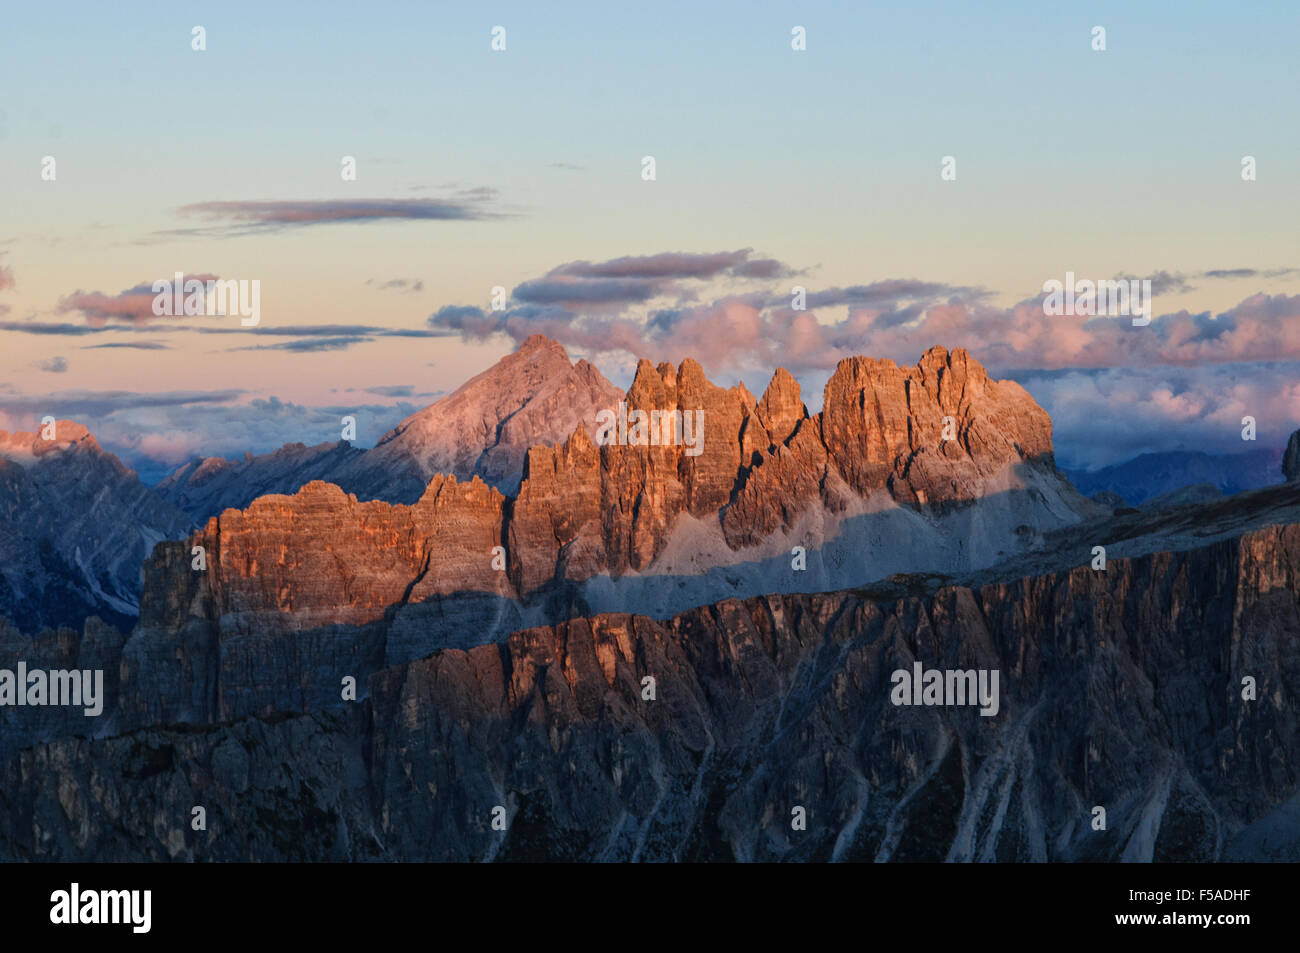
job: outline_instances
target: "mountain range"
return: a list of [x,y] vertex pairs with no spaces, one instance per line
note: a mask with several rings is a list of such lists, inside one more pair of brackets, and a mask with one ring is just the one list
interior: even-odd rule
[[1124,462],[1093,470],[1063,469],[1066,476],[1080,492],[1090,497],[1100,492],[1115,493],[1130,505],[1141,505],[1154,498],[1194,485],[1211,484],[1221,493],[1229,495],[1270,485],[1277,482],[1281,471],[1283,448],[1263,447],[1232,454],[1211,454],[1199,451],[1177,451],[1146,453]]
[[[1223,496],[1184,495],[1140,510],[1087,499],[1055,465],[1050,418],[1017,383],[995,380],[963,350],[929,349],[913,367],[859,356],[840,362],[811,414],[793,377],[778,368],[761,394],[711,383],[698,362],[639,364],[627,393],[540,337],[363,451],[341,442],[184,467],[153,492],[74,424],[59,423],[56,438],[0,434],[8,626],[0,624],[0,667],[94,668],[105,673],[105,714],[91,721],[68,709],[0,708],[0,856],[6,859],[419,860],[1300,860],[1300,709],[1300,480]],[[896,703],[890,681],[913,668],[999,673],[997,710]],[[699,446],[603,439],[602,411],[634,418],[696,414]],[[193,806],[205,807],[206,830],[190,827]]]
[[112,454],[106,453],[83,425],[67,420],[51,421],[38,432],[0,432],[0,617],[31,633],[45,627],[73,626],[79,628],[90,614],[115,624],[129,626],[139,611],[141,564],[159,540],[180,538],[192,523],[188,517],[146,486]]

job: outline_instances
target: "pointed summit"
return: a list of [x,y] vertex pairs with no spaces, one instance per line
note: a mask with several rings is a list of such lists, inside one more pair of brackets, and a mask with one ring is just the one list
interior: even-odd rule
[[594,434],[596,414],[602,409],[616,407],[623,394],[587,361],[573,362],[560,342],[536,333],[514,351],[449,395],[411,416],[381,438],[376,445],[338,474],[338,484],[363,499],[383,498],[391,501],[415,502],[436,473],[452,474],[465,481],[475,476],[507,493],[517,491],[529,447],[560,444],[580,426]]
[[785,368],[779,367],[775,372],[757,407],[758,417],[768,431],[774,443],[783,444],[795,430],[801,420],[809,415],[802,401],[799,384]]
[[515,353],[521,355],[533,355],[539,352],[551,352],[561,357],[567,362],[569,357],[565,348],[557,341],[542,334],[535,333],[529,336],[519,347]]

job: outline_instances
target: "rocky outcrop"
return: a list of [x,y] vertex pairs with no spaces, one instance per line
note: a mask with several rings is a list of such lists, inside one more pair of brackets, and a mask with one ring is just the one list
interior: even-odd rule
[[983,481],[1015,462],[1052,459],[1051,419],[1017,383],[993,380],[962,348],[950,353],[938,346],[927,351],[915,368],[899,368],[891,361],[857,357],[841,362],[827,386],[825,408],[821,416],[821,432],[826,451],[851,488],[863,495],[887,487],[895,499],[924,503],[970,499],[983,494]]
[[[563,560],[566,574],[596,566],[613,575],[650,569],[666,548],[682,516],[718,522],[730,550],[753,546],[777,532],[791,532],[812,508],[841,514],[851,503],[882,494],[897,504],[936,506],[966,503],[1016,487],[1017,478],[1004,482],[1016,468],[1037,469],[1081,513],[1090,507],[1056,476],[1052,455],[1050,419],[1014,381],[994,382],[965,352],[932,348],[913,369],[859,357],[841,362],[827,385],[823,412],[809,418],[793,377],[779,369],[759,402],[741,385],[726,391],[709,383],[697,361],[655,367],[642,360],[626,399],[627,412],[703,413],[702,452],[692,456],[679,447],[612,445],[599,447],[599,461],[579,445],[531,451],[513,517],[522,528],[512,534],[516,585],[525,595],[552,578],[554,565]],[[549,520],[564,532],[537,532]],[[570,545],[579,557],[566,559]],[[814,549],[821,539],[803,540]]]
[[[511,540],[517,583],[524,594],[533,591],[556,575],[555,565],[562,563],[566,579],[591,569],[617,576],[652,566],[678,519],[685,515],[714,520],[731,497],[747,457],[768,445],[769,439],[755,413],[755,400],[741,385],[727,391],[708,382],[699,363],[688,359],[677,368],[641,361],[624,403],[630,437],[625,443],[614,439],[595,450],[582,434],[558,448],[535,448],[529,455],[524,481],[513,509]],[[632,428],[638,412],[647,415],[647,429],[659,421],[659,433],[643,435],[650,443],[637,446]],[[546,521],[563,526],[560,532],[536,532]],[[684,444],[698,435],[697,453],[687,453]],[[681,415],[683,432],[677,435],[674,415]]]
[[[161,545],[148,563],[141,624],[124,653],[124,724],[234,717],[286,707],[314,711],[330,705],[333,693],[304,694],[302,686],[334,683],[442,648],[498,641],[515,629],[616,608],[663,617],[722,597],[855,586],[900,571],[979,569],[1041,540],[1023,529],[1067,525],[1099,507],[1072,493],[1053,469],[1047,416],[1014,384],[992,382],[964,353],[932,349],[916,368],[900,369],[891,362],[844,361],[830,381],[824,412],[809,417],[792,376],[779,370],[760,400],[743,387],[715,387],[696,361],[655,367],[644,361],[598,447],[581,425],[560,446],[531,448],[519,493],[511,500],[480,481],[436,476],[413,505],[363,501],[331,484],[310,482],[296,494],[262,496],[243,511],[228,509],[185,542]],[[634,435],[639,413],[661,429],[658,439]]]
[[63,626],[79,629],[92,614],[127,629],[139,608],[142,562],[159,540],[181,537],[191,527],[189,518],[153,493],[117,457],[104,451],[85,427],[68,419],[52,423],[52,440],[45,429],[33,433],[0,431],[0,619],[6,618],[24,632]]
[[[1300,523],[1180,552],[1112,560],[1104,572],[1086,566],[973,589],[954,585],[927,595],[853,593],[771,596],[701,607],[665,621],[619,613],[520,631],[500,645],[445,651],[376,672],[366,697],[328,711],[178,729],[150,727],[112,738],[68,738],[33,746],[7,760],[0,785],[0,856],[7,860],[512,860],[1169,861],[1298,859],[1300,834],[1286,808],[1300,788]],[[893,673],[923,668],[998,672],[998,706],[990,717],[967,705],[896,705]],[[195,804],[206,809],[207,831],[189,826]],[[495,807],[504,807],[508,828],[492,829]],[[1105,829],[1093,826],[1097,806],[1106,809]]]
[[1103,490],[1094,494],[1090,497],[1093,501],[1105,506],[1113,511],[1120,509],[1129,509],[1128,504],[1123,497],[1113,491]]
[[[411,506],[359,501],[330,483],[312,482],[294,496],[262,496],[245,511],[229,510],[181,545],[164,543],[145,568],[151,580],[193,576],[198,581],[190,601],[211,601],[238,631],[301,630],[328,623],[359,624],[381,617],[387,607],[461,591],[488,591],[513,595],[505,573],[492,570],[493,551],[502,541],[502,495],[478,480],[460,484],[454,477],[439,476],[430,481],[421,499]],[[151,585],[142,612],[142,624],[178,624],[190,608],[155,596],[169,593]],[[206,568],[196,572],[192,555],[195,546],[203,547]]]
[[1221,499],[1223,495],[1213,483],[1203,483],[1188,486],[1153,497],[1143,503],[1142,507],[1148,509],[1159,509],[1193,505]]
[[312,482],[293,497],[273,495],[260,498],[244,511],[228,510],[186,541],[160,544],[145,566],[146,583],[139,624],[123,652],[122,726],[235,718],[275,710],[314,711],[340,699],[341,678],[363,679],[388,661],[409,657],[412,645],[478,643],[520,623],[503,555],[503,496],[477,479],[465,484],[441,475],[429,483],[422,498],[411,506],[360,501],[331,484]]
[[792,375],[784,368],[777,368],[756,409],[757,416],[767,434],[771,444],[784,445],[802,421],[808,418],[808,412],[802,401],[800,387]]
[[1300,429],[1291,434],[1283,457],[1282,468],[1283,476],[1286,481],[1295,481],[1300,480]]

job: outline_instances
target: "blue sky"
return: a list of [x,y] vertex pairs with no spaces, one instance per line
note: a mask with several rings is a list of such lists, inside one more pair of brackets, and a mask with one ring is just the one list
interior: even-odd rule
[[[0,275],[4,347],[0,409],[10,426],[29,426],[38,407],[80,400],[89,426],[136,463],[331,439],[304,423],[378,385],[404,385],[423,395],[450,389],[512,348],[532,312],[517,309],[514,335],[453,336],[429,320],[447,306],[486,308],[491,287],[514,289],[571,264],[675,253],[701,256],[744,249],[785,269],[766,284],[726,275],[668,286],[665,297],[546,326],[623,384],[638,354],[600,344],[605,321],[690,313],[696,332],[640,336],[656,357],[678,359],[717,337],[698,330],[734,296],[787,294],[796,281],[815,291],[902,280],[933,283],[935,295],[889,305],[924,310],[960,297],[970,320],[918,318],[915,335],[866,333],[799,358],[809,404],[840,351],[916,360],[922,342],[996,352],[1058,419],[1057,448],[1072,464],[1103,464],[1121,448],[1233,450],[1230,422],[1238,406],[1257,409],[1262,440],[1279,441],[1300,422],[1300,396],[1287,387],[1299,356],[1296,213],[1300,206],[1300,130],[1292,120],[1300,5],[1179,3],[926,4],[322,4],[43,3],[8,10],[0,77]],[[1079,371],[1093,381],[1065,392],[1060,378],[1026,374],[1036,360],[1057,372],[1081,350],[1052,355],[1023,303],[1068,270],[1092,277],[1179,275],[1156,297],[1167,346],[1139,349],[1140,366],[1114,353]],[[111,296],[176,271],[261,280],[267,318],[238,345],[226,336],[121,327],[88,336],[31,332],[31,326],[91,321],[78,294]],[[408,217],[238,230],[211,203],[334,203],[357,200],[448,202],[471,212],[457,221]],[[732,347],[699,355],[713,377],[760,389],[787,345],[764,317],[766,347]],[[220,412],[113,410],[108,394],[236,391]],[[1255,323],[1224,346],[1188,349],[1185,328],[1222,316]],[[274,329],[319,326],[330,347],[289,350]],[[359,325],[432,333],[420,339],[331,334],[328,328]],[[370,439],[409,408],[405,397],[375,404]],[[1132,439],[1108,442],[1096,422],[1114,413]],[[817,312],[826,327],[850,322],[850,304]],[[267,422],[271,397],[305,413]],[[343,155],[357,157],[357,182],[340,179]],[[807,51],[790,50],[792,26],[807,28]],[[57,157],[57,182],[41,181],[40,161]],[[940,159],[955,156],[957,180],[940,181]],[[1256,156],[1258,180],[1242,182],[1240,161]],[[506,27],[507,50],[489,49],[494,25]],[[656,157],[657,180],[641,180],[642,156]],[[205,27],[207,50],[191,50],[192,26]],[[1091,29],[1105,26],[1107,50],[1092,50]],[[1011,356],[991,334],[1020,338]],[[1195,331],[1218,340],[1226,324]],[[1097,377],[1125,380],[1099,392]]]

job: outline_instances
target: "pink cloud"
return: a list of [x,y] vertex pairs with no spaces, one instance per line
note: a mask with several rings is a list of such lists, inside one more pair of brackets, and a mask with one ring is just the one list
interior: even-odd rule
[[[80,312],[92,327],[103,327],[112,320],[137,325],[146,325],[155,319],[153,304],[156,297],[152,281],[125,290],[115,295],[109,295],[99,292],[89,292],[77,291],[63,298],[55,309],[57,313]],[[182,283],[192,279],[204,282],[217,279],[216,275],[207,274],[195,275],[183,275]],[[174,274],[165,277],[169,284],[175,280]]]

